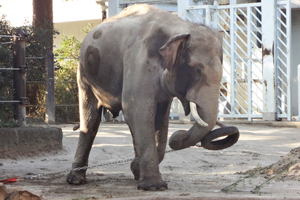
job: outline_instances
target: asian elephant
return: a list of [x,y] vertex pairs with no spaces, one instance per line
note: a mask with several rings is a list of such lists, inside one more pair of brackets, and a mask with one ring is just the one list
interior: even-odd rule
[[[169,142],[170,147],[176,150],[190,147],[201,141],[202,147],[214,150],[226,148],[234,144],[238,140],[239,132],[236,127],[223,127],[212,131],[217,122],[219,87],[222,76],[222,38],[218,32],[203,25],[199,25],[185,21],[168,12],[149,5],[141,4],[131,6],[122,11],[119,15],[108,19],[90,31],[82,43],[77,77],[79,90],[80,124],[80,135],[77,149],[72,166],[72,169],[88,165],[88,157],[101,120],[101,112],[103,108],[107,109],[116,117],[121,109],[132,135],[135,154],[135,159],[131,164],[131,169],[136,180],[139,180],[138,189],[149,190],[167,190],[167,185],[162,179],[159,169],[159,163],[163,160],[166,148],[170,107],[173,97],[177,97],[182,103],[186,114],[192,113],[196,121],[189,131],[180,130],[173,134]],[[86,170],[75,171],[71,170],[66,180],[72,184],[80,184],[85,183]],[[221,136],[227,136],[224,140],[211,141]]]

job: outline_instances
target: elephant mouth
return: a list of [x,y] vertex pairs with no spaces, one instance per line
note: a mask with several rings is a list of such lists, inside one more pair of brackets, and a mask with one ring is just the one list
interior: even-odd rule
[[206,127],[209,125],[204,121],[203,121],[201,117],[199,115],[197,110],[197,106],[196,104],[185,99],[180,99],[183,106],[185,112],[185,116],[186,116],[191,113],[196,122],[200,125],[204,127]]
[[[202,147],[209,150],[221,150],[230,147],[235,144],[238,140],[240,135],[238,128],[233,126],[224,126],[222,123],[221,128],[220,128],[210,131],[201,141],[201,147]],[[218,123],[217,121],[217,125],[220,125],[219,121]],[[223,137],[222,138],[224,139],[217,139],[219,138]]]

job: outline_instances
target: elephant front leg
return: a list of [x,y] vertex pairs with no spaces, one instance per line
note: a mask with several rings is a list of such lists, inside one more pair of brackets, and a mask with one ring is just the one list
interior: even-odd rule
[[165,153],[167,141],[168,133],[169,118],[171,102],[172,100],[169,101],[160,103],[158,103],[157,108],[155,119],[155,120],[156,140],[159,163],[163,160]]
[[[157,108],[155,118],[155,137],[156,145],[158,156],[159,163],[162,161],[165,155],[166,146],[167,142],[168,130],[169,120],[170,108],[172,99],[169,100],[171,101],[162,102],[157,104]],[[132,162],[130,167],[135,179],[135,180],[139,180],[139,174],[140,176],[139,167],[139,159],[136,152],[136,148],[135,150],[135,155],[136,157]],[[133,141],[134,143],[134,139],[133,137]]]
[[147,106],[139,107],[134,104],[134,106],[127,106],[127,108],[124,112],[126,119],[132,133],[134,141],[134,146],[136,154],[136,158],[131,165],[139,169],[134,169],[134,173],[139,172],[139,176],[134,176],[139,178],[138,189],[147,190],[163,190],[167,189],[167,185],[162,179],[161,175],[159,171],[159,159],[156,146],[155,133],[155,108],[152,108],[152,106]]

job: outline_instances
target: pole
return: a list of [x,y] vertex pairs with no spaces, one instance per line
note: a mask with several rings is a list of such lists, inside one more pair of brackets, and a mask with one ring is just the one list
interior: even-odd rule
[[297,70],[298,68],[298,112],[297,121],[300,121],[300,85],[299,87],[300,79],[300,65],[299,63]]
[[49,51],[46,56],[45,62],[46,68],[46,112],[45,121],[50,124],[55,123],[55,98],[54,91],[55,93],[54,82],[54,56],[53,52]]
[[185,0],[178,0],[177,2],[178,12],[178,16],[184,20],[187,20],[187,8],[190,6],[190,2]]
[[277,18],[276,12],[277,6],[277,0],[263,0],[262,3],[262,50],[263,82],[264,100],[263,113],[263,120],[268,121],[277,121],[277,105],[276,90],[277,84],[276,86],[277,72],[276,68],[277,64],[277,44],[276,33],[277,33],[276,29],[277,25],[276,26]]
[[19,103],[15,103],[14,106],[14,119],[19,122],[20,122],[21,126],[26,126],[26,104],[28,104],[28,101],[26,97],[26,73],[27,69],[25,61],[25,44],[26,36],[27,36],[23,30],[19,29],[14,33],[14,35],[13,44],[13,68],[21,68],[18,70],[14,70],[13,73],[13,78],[14,96],[14,100],[19,101]]

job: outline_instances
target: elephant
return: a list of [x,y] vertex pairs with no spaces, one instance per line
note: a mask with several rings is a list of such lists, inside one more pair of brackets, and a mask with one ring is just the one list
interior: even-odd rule
[[[77,72],[77,79],[79,91],[80,133],[78,144],[74,160],[72,164],[72,169],[87,166],[89,154],[100,124],[102,108],[106,108],[116,117],[121,109],[132,136],[135,157],[130,166],[134,177],[138,182],[137,189],[146,190],[168,190],[167,182],[163,181],[159,166],[164,157],[168,138],[168,131],[170,107],[173,97],[177,97],[181,102],[187,116],[191,111],[196,121],[189,131],[181,130],[174,133],[169,140],[169,146],[175,150],[187,148],[200,142],[204,148],[215,150],[226,148],[237,142],[239,135],[238,128],[229,126],[212,130],[217,122],[219,87],[222,76],[222,39],[218,31],[203,25],[185,21],[173,14],[150,5],[140,4],[127,7],[118,15],[110,18],[98,25],[87,34],[81,46],[79,65]],[[82,184],[86,182],[86,169],[71,170],[67,177],[67,182],[71,184]],[[222,136],[228,136],[224,139],[214,140]]]

